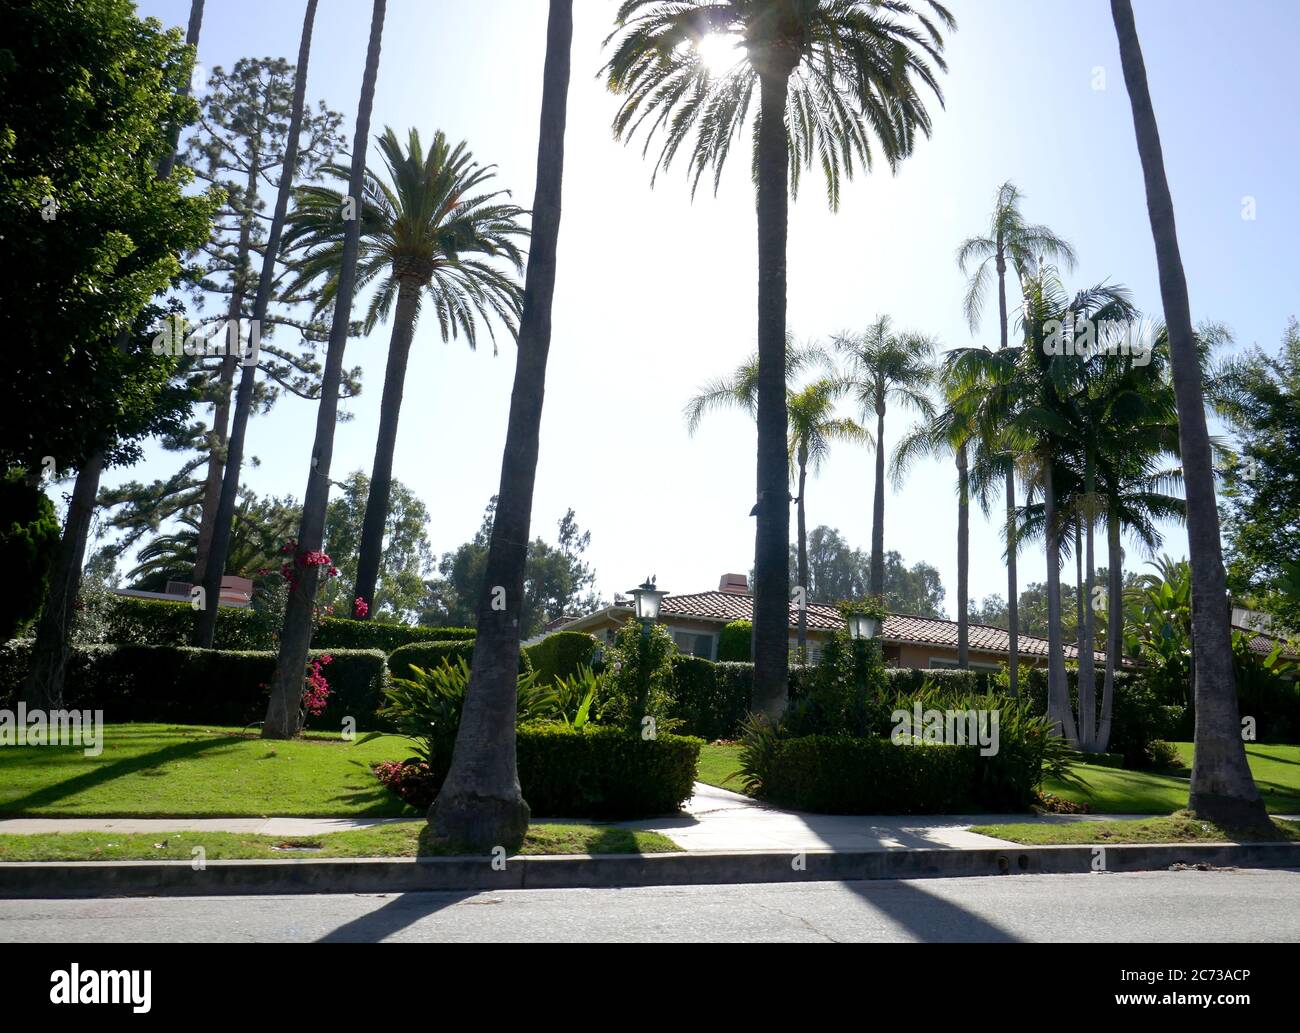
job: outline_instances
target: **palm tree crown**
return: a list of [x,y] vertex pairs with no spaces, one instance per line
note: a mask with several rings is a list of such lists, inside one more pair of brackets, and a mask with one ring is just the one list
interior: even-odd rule
[[[415,282],[432,303],[444,342],[463,333],[471,348],[476,346],[479,323],[485,324],[495,347],[494,316],[515,336],[522,295],[516,277],[522,273],[523,257],[518,241],[528,236],[523,209],[506,201],[510,191],[485,189],[496,168],[478,164],[464,142],[452,146],[442,132],[437,132],[426,154],[417,130],[410,129],[405,147],[390,127],[377,141],[388,171],[388,183],[368,169],[360,211],[361,243],[356,286],[361,287],[383,276],[368,308],[364,328],[367,333],[388,316],[404,279]],[[332,302],[343,244],[341,213],[345,199],[338,190],[313,184],[299,189],[287,242],[308,249],[300,283],[326,276],[321,305]],[[324,174],[346,182],[348,169],[330,164]]]
[[[665,136],[654,170],[666,169],[690,136],[692,193],[707,170],[713,169],[715,191],[734,139],[744,131],[761,76],[787,77],[788,141],[791,192],[797,194],[800,172],[818,162],[825,177],[830,207],[838,208],[841,178],[852,178],[857,163],[869,169],[873,161],[873,136],[891,169],[912,151],[918,131],[929,136],[932,122],[917,86],[924,84],[942,105],[942,93],[936,73],[945,70],[942,32],[956,25],[946,6],[933,0],[915,4],[856,0],[737,0],[680,2],[665,0],[625,0],[617,14],[617,28],[605,42],[618,40],[605,70],[611,91],[626,96],[613,125],[617,138],[629,139],[644,126],[647,152],[657,132]],[[710,36],[734,43],[736,61],[726,69],[702,56],[701,42]]]

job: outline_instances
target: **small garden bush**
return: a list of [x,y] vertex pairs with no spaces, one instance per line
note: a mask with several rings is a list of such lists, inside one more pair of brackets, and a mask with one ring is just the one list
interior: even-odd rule
[[725,625],[719,635],[716,658],[718,662],[752,662],[752,621],[736,620]]
[[526,649],[531,664],[539,684],[550,685],[560,679],[574,676],[580,667],[591,667],[597,643],[595,637],[587,633],[562,631],[549,635],[537,644]]
[[[455,662],[462,659],[472,664],[474,640],[427,641],[409,644],[394,650],[388,658],[388,669],[395,678],[409,678],[414,668],[429,670],[439,667],[444,661]],[[519,671],[521,675],[532,672],[532,666],[527,651],[520,649]]]
[[433,641],[473,641],[476,636],[475,628],[433,628],[425,626],[385,623],[374,620],[358,620],[336,617],[325,617],[313,636],[312,647],[339,649],[380,649],[389,654],[403,646]]
[[597,720],[601,723],[640,732],[644,717],[653,717],[659,730],[669,731],[680,722],[672,716],[674,702],[672,657],[676,654],[675,644],[666,628],[656,623],[645,628],[637,621],[628,619],[617,631],[614,644],[607,653],[601,696],[597,701]]
[[9,639],[38,615],[47,591],[51,571],[59,545],[61,530],[53,505],[37,484],[29,483],[23,471],[13,470],[0,479],[0,567],[6,578],[5,590],[0,596],[0,642]]

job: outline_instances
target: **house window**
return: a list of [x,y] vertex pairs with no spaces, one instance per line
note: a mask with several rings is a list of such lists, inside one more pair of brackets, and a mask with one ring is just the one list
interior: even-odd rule
[[712,660],[714,655],[714,642],[715,638],[712,634],[686,631],[673,631],[673,639],[680,653]]
[[[959,669],[959,664],[955,659],[931,657],[929,663],[929,669]],[[1000,665],[981,662],[970,661],[968,665],[969,669],[982,671],[997,672],[1001,669]]]

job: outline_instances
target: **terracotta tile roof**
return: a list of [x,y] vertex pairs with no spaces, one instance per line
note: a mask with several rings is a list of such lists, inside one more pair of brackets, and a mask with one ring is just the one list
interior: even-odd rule
[[[1272,651],[1279,640],[1254,629],[1237,624],[1233,624],[1233,630],[1244,632],[1248,639],[1248,647],[1251,652],[1267,657]],[[1300,653],[1288,645],[1284,644],[1280,656],[1294,660],[1300,658]]]
[[[661,605],[661,620],[676,617],[719,621],[752,620],[753,610],[752,594],[708,591],[696,593],[666,596]],[[957,648],[958,625],[954,620],[891,613],[885,618],[881,638],[887,642]],[[1009,654],[1010,636],[1006,630],[977,624],[968,624],[969,648],[975,652]],[[810,629],[832,631],[844,627],[843,620],[835,606],[809,604],[807,625]],[[1047,639],[1021,634],[1019,638],[1019,651],[1024,656],[1046,658],[1049,653]],[[1066,641],[1062,649],[1066,660],[1077,660],[1079,654],[1076,646]],[[797,627],[798,613],[795,607],[790,606],[790,628]],[[1104,652],[1096,651],[1098,661],[1104,663]]]

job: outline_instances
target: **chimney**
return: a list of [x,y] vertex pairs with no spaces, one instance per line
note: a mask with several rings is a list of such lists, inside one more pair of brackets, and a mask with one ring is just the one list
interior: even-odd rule
[[747,575],[730,573],[722,575],[719,585],[719,591],[731,594],[748,594]]

